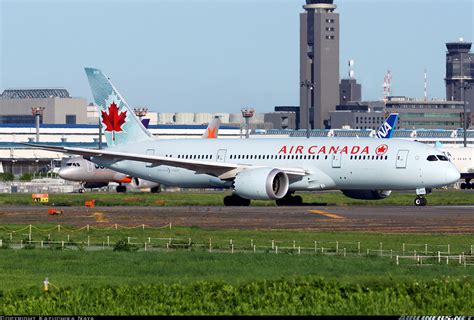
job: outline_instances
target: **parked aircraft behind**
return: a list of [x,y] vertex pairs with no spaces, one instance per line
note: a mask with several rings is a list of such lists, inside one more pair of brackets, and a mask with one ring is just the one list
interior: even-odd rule
[[59,170],[58,175],[65,180],[80,182],[81,187],[78,192],[82,193],[89,188],[99,188],[107,186],[111,181],[119,184],[116,188],[116,192],[127,192],[127,184],[129,184],[133,187],[139,189],[150,189],[150,192],[155,193],[160,192],[160,184],[158,183],[136,178],[98,165],[85,159],[81,156],[69,158]]
[[301,204],[301,197],[292,195],[297,191],[340,190],[347,196],[360,199],[382,199],[390,195],[391,190],[416,190],[415,205],[426,205],[425,194],[433,188],[448,185],[458,180],[460,175],[452,163],[435,148],[415,142],[391,139],[384,140],[368,138],[309,138],[257,139],[203,139],[155,140],[137,119],[132,110],[106,77],[99,69],[85,68],[96,104],[100,107],[101,122],[106,126],[104,131],[108,149],[98,150],[30,144],[43,149],[82,155],[95,163],[129,175],[171,186],[199,188],[227,188],[232,190],[233,194],[224,198],[224,205],[249,205],[251,199],[262,199],[275,200],[278,205]]
[[440,149],[450,160],[457,168],[461,175],[461,179],[466,181],[460,184],[461,189],[474,189],[474,184],[470,182],[474,177],[474,147],[441,147]]
[[[125,174],[95,164],[80,156],[68,159],[64,165],[59,169],[58,174],[62,179],[73,181],[79,181],[81,185],[79,192],[82,193],[88,188],[98,188],[107,186],[111,182],[115,182],[120,184],[116,187],[116,192],[127,192],[126,184],[131,184],[132,187],[139,189],[149,189],[153,193],[160,192],[160,184],[135,177],[131,177]],[[203,133],[202,138],[217,138],[220,124],[219,118],[213,118]],[[143,119],[141,121],[144,127],[148,127],[148,122],[143,121],[149,119]]]
[[383,123],[382,124],[377,131],[375,136],[378,138],[382,138],[389,139],[392,137],[397,121],[398,117],[398,113],[390,113]]

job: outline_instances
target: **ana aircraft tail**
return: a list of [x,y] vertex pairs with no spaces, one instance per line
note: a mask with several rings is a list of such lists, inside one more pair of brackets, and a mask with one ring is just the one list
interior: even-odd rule
[[94,97],[95,102],[98,107],[99,117],[103,127],[103,131],[107,142],[108,147],[121,144],[135,143],[152,139],[151,135],[146,129],[120,94],[101,70],[92,68],[84,68]]
[[220,125],[220,119],[218,118],[214,118],[209,124],[204,133],[202,136],[202,138],[217,138]]
[[396,125],[396,124],[398,117],[398,113],[390,113],[389,115],[384,122],[379,128],[377,131],[376,136],[378,138],[391,138]]

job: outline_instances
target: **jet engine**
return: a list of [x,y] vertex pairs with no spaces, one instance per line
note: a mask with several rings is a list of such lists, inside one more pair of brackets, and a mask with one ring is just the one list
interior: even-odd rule
[[341,190],[345,196],[356,199],[367,200],[378,200],[383,199],[391,195],[391,190]]
[[287,174],[284,172],[274,168],[265,168],[248,169],[238,173],[234,180],[233,187],[235,194],[243,198],[247,199],[274,200],[283,198],[287,193],[289,186],[289,180]]
[[87,182],[82,186],[87,189],[92,188],[101,188],[107,186],[108,186],[109,183],[107,182]]
[[131,182],[133,187],[140,189],[147,189],[149,188],[152,193],[157,193],[161,191],[160,184],[158,183],[145,180],[135,177],[133,177]]

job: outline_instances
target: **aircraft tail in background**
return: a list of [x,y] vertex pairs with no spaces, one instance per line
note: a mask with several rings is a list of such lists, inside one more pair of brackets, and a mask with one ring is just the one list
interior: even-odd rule
[[103,131],[106,139],[107,145],[109,147],[121,144],[127,144],[151,140],[152,136],[146,129],[137,117],[134,112],[105,75],[99,69],[91,68],[84,68],[98,109],[100,121],[103,127]]
[[376,138],[384,138],[388,139],[391,138],[397,122],[398,117],[398,113],[390,113],[388,117],[386,118],[384,122],[379,128],[376,133]]
[[209,138],[207,139],[217,138],[220,125],[220,119],[216,117],[210,122],[203,135],[202,134],[202,138]]

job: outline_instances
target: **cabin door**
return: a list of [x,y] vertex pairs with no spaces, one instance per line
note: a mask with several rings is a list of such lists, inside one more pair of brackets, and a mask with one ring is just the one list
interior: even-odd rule
[[[150,156],[154,156],[155,152],[155,149],[147,149],[146,151],[146,155]],[[150,162],[148,162],[147,164],[146,162],[146,167],[151,167],[154,165]]]
[[341,154],[333,154],[332,157],[332,167],[335,168],[341,168]]
[[407,159],[409,151],[407,150],[399,150],[397,156],[396,164],[396,168],[406,168],[407,163]]
[[219,149],[217,153],[217,162],[225,162],[225,159],[227,150],[225,149]]

